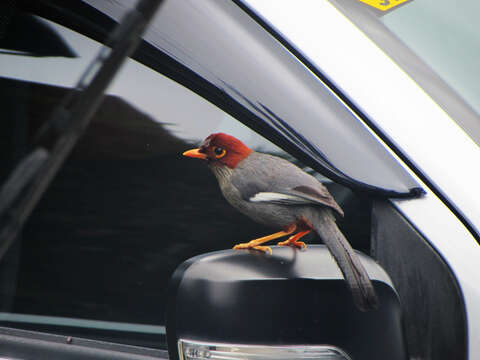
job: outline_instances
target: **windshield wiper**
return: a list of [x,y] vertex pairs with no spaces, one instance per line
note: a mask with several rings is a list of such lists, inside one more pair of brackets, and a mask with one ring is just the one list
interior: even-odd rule
[[83,74],[75,87],[66,95],[61,104],[56,107],[50,118],[42,127],[36,137],[41,140],[47,132],[53,129],[58,133],[57,139],[50,151],[42,147],[38,147],[19,163],[0,190],[0,218],[3,222],[0,232],[0,260],[7,251],[61,166],[88,125],[91,118],[103,100],[105,90],[126,58],[130,56],[142,40],[141,36],[164,0],[140,0],[135,7],[127,13],[109,37],[105,44]]

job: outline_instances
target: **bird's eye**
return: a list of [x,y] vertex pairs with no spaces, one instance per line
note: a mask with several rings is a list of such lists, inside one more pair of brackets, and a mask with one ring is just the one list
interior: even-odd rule
[[221,158],[226,155],[226,150],[220,147],[214,147],[213,151],[214,151],[216,159],[217,158]]

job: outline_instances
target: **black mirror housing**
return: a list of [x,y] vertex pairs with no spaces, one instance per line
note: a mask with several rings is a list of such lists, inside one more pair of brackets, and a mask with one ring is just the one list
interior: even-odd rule
[[261,345],[331,345],[341,349],[353,359],[379,359],[403,360],[408,358],[403,332],[400,303],[396,292],[387,274],[374,260],[360,253],[360,258],[372,280],[380,302],[378,310],[363,312],[355,307],[351,294],[334,260],[323,245],[311,245],[305,250],[298,250],[288,247],[273,247],[273,256],[255,251],[239,251],[227,250],[205,254],[188,260],[178,267],[171,280],[167,316],[167,337],[170,359],[179,359],[178,348],[179,338],[210,343],[219,343]]

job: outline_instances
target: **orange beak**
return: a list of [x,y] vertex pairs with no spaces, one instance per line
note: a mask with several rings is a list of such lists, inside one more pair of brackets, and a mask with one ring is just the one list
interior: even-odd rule
[[206,159],[207,157],[205,153],[200,152],[200,149],[193,149],[186,151],[182,154],[185,156],[195,158]]

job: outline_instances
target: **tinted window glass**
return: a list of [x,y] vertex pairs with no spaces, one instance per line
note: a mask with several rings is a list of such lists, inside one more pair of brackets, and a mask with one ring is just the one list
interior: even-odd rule
[[[108,94],[85,134],[53,182],[29,220],[23,232],[1,261],[0,306],[0,324],[4,325],[160,347],[164,347],[164,313],[170,275],[179,263],[192,256],[215,250],[230,248],[236,243],[246,241],[271,232],[235,211],[223,199],[214,177],[202,162],[182,157],[182,152],[196,145],[210,133],[222,131],[236,136],[255,149],[293,159],[269,142],[195,94],[137,62],[129,59],[108,90]],[[100,44],[64,27],[37,17],[28,17],[56,36],[48,41],[62,43],[70,50],[69,54],[52,52],[39,57],[26,52],[7,52],[0,54],[0,98],[4,100],[3,147],[2,183],[19,158],[32,148],[32,138],[99,49]],[[369,203],[352,196],[351,192],[333,184],[329,186],[346,213],[344,230],[356,247],[368,251]],[[9,35],[14,38],[17,33],[12,30]]]

